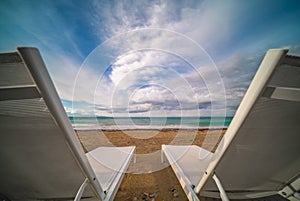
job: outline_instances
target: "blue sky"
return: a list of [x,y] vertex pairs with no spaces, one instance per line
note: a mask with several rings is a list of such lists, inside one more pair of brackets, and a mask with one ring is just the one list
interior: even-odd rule
[[133,116],[206,116],[233,115],[258,67],[266,51],[271,48],[290,48],[290,54],[300,55],[300,2],[296,0],[256,0],[242,1],[238,0],[220,1],[211,0],[179,1],[87,1],[29,0],[25,1],[17,0],[11,1],[1,0],[0,5],[0,52],[14,51],[17,46],[33,46],[39,48],[67,112],[69,115]]

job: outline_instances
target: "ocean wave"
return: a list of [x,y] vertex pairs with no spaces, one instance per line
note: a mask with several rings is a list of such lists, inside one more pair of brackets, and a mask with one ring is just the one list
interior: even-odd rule
[[203,126],[183,125],[109,125],[89,124],[72,124],[73,128],[76,130],[158,130],[181,129],[189,129],[193,130],[208,129],[220,129],[227,128],[227,126],[214,126],[216,125],[210,126]]

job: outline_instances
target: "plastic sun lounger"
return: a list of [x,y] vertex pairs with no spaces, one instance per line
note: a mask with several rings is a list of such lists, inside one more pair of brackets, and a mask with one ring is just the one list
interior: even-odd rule
[[278,200],[300,200],[300,148],[299,144],[300,140],[300,57],[286,55],[287,50],[279,49],[272,49],[267,52],[238,109],[222,140],[214,154],[207,151],[197,146],[182,146],[162,145],[162,152],[171,165],[189,200],[199,200],[200,195],[207,198],[219,198],[223,200],[234,199],[256,199],[260,198]]
[[135,147],[100,147],[85,154],[65,112],[61,102],[38,50],[34,48],[18,48],[17,52],[0,54],[0,162],[0,200],[79,200],[83,198],[90,200],[113,200],[121,181],[134,153]]

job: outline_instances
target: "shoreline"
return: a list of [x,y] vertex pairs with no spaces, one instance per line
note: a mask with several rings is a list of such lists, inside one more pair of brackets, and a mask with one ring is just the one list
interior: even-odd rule
[[[143,194],[153,194],[156,201],[163,200],[186,201],[187,199],[175,175],[167,161],[161,164],[161,145],[164,144],[187,145],[198,145],[214,152],[218,144],[225,133],[226,129],[202,129],[198,130],[192,129],[185,129],[185,130],[171,128],[173,129],[156,130],[142,129],[118,130],[77,130],[76,133],[80,141],[82,146],[86,152],[90,151],[100,146],[136,146],[136,163],[130,163],[127,173],[126,173],[115,198],[116,201],[133,200],[142,201]],[[176,198],[170,189],[176,189],[178,195]]]
[[105,126],[101,125],[79,124],[72,124],[74,130],[77,131],[91,131],[95,130],[102,131],[121,131],[138,130],[142,130],[140,131],[147,130],[165,131],[186,130],[199,130],[197,131],[206,130],[223,130],[228,128],[228,126],[193,126],[183,125],[185,126],[179,125],[157,126],[150,126],[152,127],[140,125],[139,126],[125,125],[120,126],[118,125],[109,125]]

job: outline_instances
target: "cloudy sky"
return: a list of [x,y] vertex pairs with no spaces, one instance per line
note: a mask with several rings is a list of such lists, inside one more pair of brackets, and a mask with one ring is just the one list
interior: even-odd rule
[[217,1],[213,0],[177,1],[87,1],[29,0],[25,1],[17,0],[10,1],[2,0],[0,4],[0,52],[14,51],[17,46],[33,46],[39,48],[45,62],[66,110],[69,115],[99,116],[210,116],[233,115],[256,71],[266,51],[271,48],[290,48],[290,54],[300,55],[300,2],[296,0],[253,0],[245,1],[235,0]]

